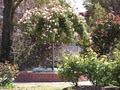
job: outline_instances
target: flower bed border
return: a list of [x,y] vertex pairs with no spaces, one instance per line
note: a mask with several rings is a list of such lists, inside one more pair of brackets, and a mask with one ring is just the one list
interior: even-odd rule
[[[58,75],[56,74],[58,73],[52,72],[38,72],[26,71],[23,71],[19,72],[19,73],[15,79],[15,82],[62,82],[62,81]],[[87,77],[83,76],[80,76],[79,81],[87,81]]]

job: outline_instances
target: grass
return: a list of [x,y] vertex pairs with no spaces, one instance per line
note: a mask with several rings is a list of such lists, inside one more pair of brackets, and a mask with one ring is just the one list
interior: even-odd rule
[[[72,83],[66,82],[67,83],[63,82],[37,82],[39,83],[35,82],[30,82],[32,83],[14,83],[12,84],[16,87],[9,89],[2,89],[4,88],[0,89],[1,90],[61,90],[65,88],[73,86],[72,85]],[[80,82],[79,85],[84,85],[91,84],[89,82]]]
[[72,85],[68,85],[64,84],[66,85],[61,84],[51,83],[23,83],[25,84],[21,83],[23,84],[19,83],[17,83],[15,84],[17,89],[22,90],[27,90],[25,89],[30,90],[61,90],[66,87],[70,86]]

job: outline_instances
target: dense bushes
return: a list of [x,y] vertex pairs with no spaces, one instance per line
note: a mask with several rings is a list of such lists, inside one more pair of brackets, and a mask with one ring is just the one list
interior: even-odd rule
[[84,75],[88,77],[88,78],[92,83],[93,85],[98,86],[115,85],[119,85],[120,81],[119,76],[120,73],[119,72],[120,68],[119,70],[120,61],[119,60],[115,61],[113,61],[105,56],[102,56],[98,58],[98,56],[95,52],[94,53],[92,49],[89,49],[85,55],[81,54],[73,55],[65,55],[64,58],[63,62],[59,65],[59,69],[58,73],[64,81],[65,80],[70,81],[74,83],[77,83],[78,81],[78,79],[80,75]]
[[[13,59],[15,64],[17,64],[19,67],[20,72],[22,70],[31,70],[36,67],[40,64],[42,67],[47,68],[49,67],[49,69],[52,65],[52,44],[47,42],[43,44],[39,45],[36,44],[34,40],[35,38],[31,36],[31,37],[28,38],[30,39],[26,39],[23,34],[25,33],[25,32],[19,29],[17,31],[13,33],[13,38],[14,36],[13,40],[11,48],[12,48],[11,53],[11,59]],[[58,52],[59,54],[58,46],[59,45],[55,44],[55,63],[58,62]],[[56,67],[56,64],[55,65]]]
[[58,75],[59,74],[63,80],[73,82],[73,85],[74,83],[77,87],[78,83],[77,84],[79,76],[83,74],[80,67],[82,60],[79,60],[80,56],[78,55],[66,55],[66,57],[65,55],[63,59],[65,60],[59,65]]
[[13,79],[14,79],[18,72],[18,68],[17,65],[14,65],[10,64],[6,61],[3,65],[3,63],[0,63],[0,86],[8,88],[13,86],[12,85],[11,83]]
[[85,61],[83,65],[84,67],[83,74],[85,74],[88,78],[93,84],[93,85],[98,86],[105,86],[110,84],[111,82],[112,77],[111,76],[111,72],[110,74],[111,70],[110,63],[109,59],[105,56],[102,56],[98,58],[97,54],[91,50],[89,50],[87,54],[88,55],[85,55],[84,59]]
[[108,54],[112,52],[113,52],[114,48],[115,50],[115,46],[118,42],[119,44],[120,34],[120,30],[119,26],[120,28],[120,23],[119,19],[120,17],[118,16],[113,15],[115,14],[110,13],[104,16],[102,16],[102,18],[98,20],[95,21],[97,22],[94,22],[93,26],[95,27],[91,29],[93,30],[91,30],[92,32],[91,36],[93,41],[92,46],[93,50],[98,53],[102,55]]
[[114,80],[113,84],[120,86],[120,56],[119,56],[120,54],[120,50],[119,49],[115,49],[113,53],[113,57],[112,55],[114,62],[111,63],[112,71],[112,73]]

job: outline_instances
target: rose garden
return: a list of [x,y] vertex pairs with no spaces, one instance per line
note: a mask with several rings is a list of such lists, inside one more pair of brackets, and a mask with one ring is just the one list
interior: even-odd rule
[[[36,7],[28,9],[18,18],[13,21],[14,30],[9,34],[11,35],[10,40],[13,42],[10,45],[10,50],[7,58],[3,59],[3,53],[5,49],[3,49],[5,44],[3,45],[4,38],[2,36],[2,46],[0,52],[1,56],[0,67],[0,89],[9,89],[16,90],[14,83],[19,82],[72,82],[72,86],[63,88],[61,89],[66,90],[119,90],[120,88],[120,41],[120,18],[119,14],[111,12],[107,12],[106,8],[101,5],[101,3],[97,2],[93,4],[89,0],[85,0],[85,3],[84,3],[88,10],[85,14],[76,13],[72,7],[68,3],[63,0],[46,0],[46,3],[41,4],[42,0],[39,7],[36,3]],[[85,86],[83,85],[79,85],[79,81],[88,81],[92,84]],[[94,6],[93,12],[88,12],[92,5]],[[4,26],[4,19],[5,17],[3,13],[3,28]],[[62,90],[60,89],[55,89],[54,86],[52,90]],[[37,90],[43,90],[41,89],[34,89]],[[24,89],[19,90],[25,90]],[[7,33],[6,36],[7,38]],[[47,90],[49,89],[44,89]]]

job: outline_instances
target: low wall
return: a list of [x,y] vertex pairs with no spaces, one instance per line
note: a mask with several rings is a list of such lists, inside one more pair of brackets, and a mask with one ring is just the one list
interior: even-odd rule
[[[19,73],[15,79],[15,82],[62,82],[62,81],[58,75],[54,72],[38,72],[26,71],[23,71],[19,72]],[[80,76],[79,81],[85,81],[88,79],[86,77],[82,76]]]

